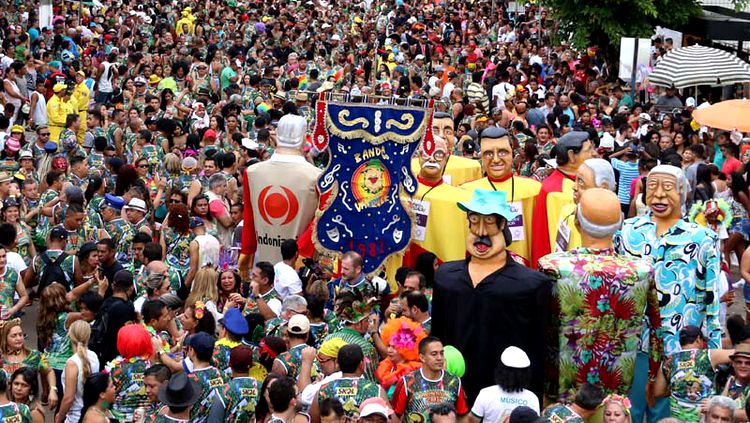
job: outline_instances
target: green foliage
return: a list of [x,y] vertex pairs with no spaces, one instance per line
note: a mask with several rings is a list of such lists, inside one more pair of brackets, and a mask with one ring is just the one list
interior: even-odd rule
[[739,12],[744,10],[749,4],[750,6],[750,0],[732,0],[733,6],[734,4],[735,11]]
[[[561,35],[563,39],[570,37],[575,48],[585,48],[593,44],[602,47],[619,46],[621,37],[650,37],[653,33],[656,25],[672,28],[686,24],[690,18],[699,14],[701,9],[698,0],[599,0],[595,1],[585,0],[541,0],[542,4],[549,9],[553,19],[561,23],[561,32],[567,31]],[[736,2],[750,2],[750,0],[732,0]]]

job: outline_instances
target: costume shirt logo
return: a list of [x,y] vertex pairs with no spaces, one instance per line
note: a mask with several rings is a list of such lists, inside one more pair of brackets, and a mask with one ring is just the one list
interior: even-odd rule
[[299,203],[294,193],[288,188],[281,186],[267,186],[261,190],[258,199],[258,206],[260,215],[265,222],[270,225],[282,226],[287,224],[293,220],[297,215],[299,211]]
[[370,273],[375,272],[387,257],[406,248],[411,240],[413,217],[409,211],[403,194],[413,197],[418,187],[410,166],[412,156],[425,133],[431,110],[389,105],[353,104],[333,102],[318,102],[319,121],[316,130],[331,156],[329,164],[317,182],[321,197],[330,192],[329,198],[316,214],[313,235],[317,248],[335,253],[357,251],[363,258],[363,272]]

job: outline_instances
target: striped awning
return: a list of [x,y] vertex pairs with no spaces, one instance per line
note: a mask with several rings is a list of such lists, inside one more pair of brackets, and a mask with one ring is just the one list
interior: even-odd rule
[[722,50],[698,45],[695,45],[673,50],[665,55],[656,65],[652,73],[648,76],[648,80],[651,84],[668,87],[673,86],[677,88],[693,87],[700,85],[723,86],[737,83],[750,82],[750,65],[733,54]]

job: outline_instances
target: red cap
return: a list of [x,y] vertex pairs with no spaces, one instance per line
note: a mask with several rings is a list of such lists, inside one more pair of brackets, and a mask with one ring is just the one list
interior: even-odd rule
[[216,139],[217,135],[216,131],[212,129],[207,129],[204,134],[203,137],[205,139]]

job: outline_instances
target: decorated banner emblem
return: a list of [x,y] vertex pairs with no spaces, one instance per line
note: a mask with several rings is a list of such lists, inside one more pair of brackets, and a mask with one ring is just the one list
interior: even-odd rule
[[413,218],[401,193],[413,196],[417,189],[416,180],[410,169],[411,158],[419,142],[425,136],[430,109],[381,105],[343,103],[319,101],[316,109],[317,126],[312,140],[318,149],[328,147],[330,151],[330,163],[317,182],[322,198],[328,198],[316,214],[313,236],[318,247],[337,253],[356,251],[363,257],[363,272],[373,273],[389,255],[405,249],[410,242]]

